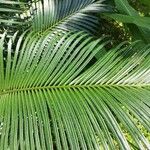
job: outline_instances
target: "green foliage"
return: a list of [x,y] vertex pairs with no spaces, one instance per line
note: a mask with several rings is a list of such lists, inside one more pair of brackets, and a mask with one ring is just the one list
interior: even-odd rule
[[129,2],[140,12],[145,15],[148,16],[150,15],[150,1],[148,0],[130,0]]
[[[1,24],[7,30],[1,35],[0,44],[0,150],[26,150],[70,150],[98,150],[121,149],[125,150],[136,149],[145,150],[150,148],[150,70],[149,17],[143,17],[125,0],[106,1],[100,0],[41,0],[37,1],[33,0],[29,2],[21,0],[20,2],[8,1],[0,3],[9,3],[14,6],[10,9],[4,4],[2,10],[3,18]],[[6,15],[11,16],[12,10],[16,14],[19,7],[21,14],[28,12],[28,18],[24,18],[25,27],[21,21],[17,22],[14,19],[11,23]],[[108,23],[115,31],[110,33],[111,37],[108,37],[105,26],[102,26]],[[123,33],[123,37],[119,38],[117,42],[111,41],[118,38],[113,33]],[[14,34],[8,38],[10,32]],[[132,41],[135,39],[140,39],[140,41]],[[20,29],[20,22],[23,29]],[[137,33],[133,32],[134,27]],[[113,46],[118,42],[118,46]],[[16,22],[16,28],[13,27]],[[126,39],[126,42],[120,42]],[[8,28],[7,22],[10,23]]]
[[9,30],[10,34],[12,32],[16,32],[16,30],[20,30],[20,28],[24,29],[22,28],[27,26],[28,22],[27,9],[28,11],[29,7],[28,3],[24,2],[14,1],[0,1],[0,28],[1,26],[0,31],[0,33],[4,32],[5,30]]

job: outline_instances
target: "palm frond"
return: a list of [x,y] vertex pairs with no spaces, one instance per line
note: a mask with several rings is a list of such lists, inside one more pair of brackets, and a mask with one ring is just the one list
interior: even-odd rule
[[50,0],[45,0],[35,1],[33,0],[32,5],[32,9],[34,13],[33,24],[33,30],[38,31],[46,30],[50,30],[54,28],[56,29],[67,30],[82,30],[90,32],[95,32],[98,26],[98,17],[95,17],[97,16],[92,14],[94,13],[101,12],[105,12],[109,10],[107,5],[103,4],[104,0],[98,0],[100,1],[92,0],[76,0],[78,1],[72,0],[54,0],[56,1]]
[[[21,45],[24,35],[21,36],[16,47],[15,53],[12,55],[11,51],[13,43],[11,39],[8,45],[6,61],[4,61],[3,57],[5,34],[3,36],[0,43],[0,133],[0,150],[13,149],[59,149],[74,149],[93,149],[132,149],[132,147],[143,150],[150,147],[150,142],[138,127],[136,121],[150,133],[150,103],[149,99],[150,93],[150,46],[143,47],[138,41],[130,45],[122,44],[111,50],[103,56],[91,67],[87,71],[85,68],[97,52],[101,52],[103,48],[108,42],[104,42],[104,36],[100,39],[96,40],[81,32],[77,33],[55,34],[55,38],[48,40],[50,33],[40,37],[31,32]],[[131,136],[131,139],[128,141],[125,134]],[[138,48],[139,52],[135,52]]]

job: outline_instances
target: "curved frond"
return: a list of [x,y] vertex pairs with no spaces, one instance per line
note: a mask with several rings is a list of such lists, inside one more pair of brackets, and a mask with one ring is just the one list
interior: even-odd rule
[[[81,32],[77,33],[55,34],[55,38],[49,40],[49,34],[40,37],[30,32],[22,45],[23,34],[19,39],[13,56],[11,52],[13,42],[11,39],[8,44],[6,63],[3,59],[3,53],[4,49],[3,44],[5,38],[4,34],[0,44],[0,133],[0,150],[13,149],[39,149],[37,150],[46,149],[50,150],[52,149],[65,150],[69,149],[76,150],[81,149],[85,150],[106,149],[123,149],[125,150],[135,148],[143,150],[150,147],[150,142],[145,136],[136,123],[137,122],[148,132],[150,132],[150,103],[149,99],[150,93],[150,46],[143,47],[137,42],[127,46],[120,45],[110,51],[100,58],[93,66],[86,70],[85,68],[97,52],[101,52],[103,47],[107,44],[103,38],[96,40]],[[135,52],[134,49],[139,49],[139,53]],[[130,136],[129,141],[125,136]],[[132,51],[132,56],[130,52]]]
[[92,14],[95,13],[100,12],[104,12],[108,11],[108,7],[102,2],[105,0],[97,0],[99,1],[93,0],[54,0],[42,0],[35,2],[33,0],[32,7],[34,13],[33,24],[33,30],[40,31],[45,30],[49,30],[53,28],[61,30],[82,30],[90,32],[95,32],[98,26],[98,17],[95,17],[97,16]]

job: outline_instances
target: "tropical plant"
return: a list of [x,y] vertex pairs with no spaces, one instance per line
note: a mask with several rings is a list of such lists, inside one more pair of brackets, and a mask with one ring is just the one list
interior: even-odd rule
[[[145,150],[150,148],[150,99],[150,49],[148,33],[150,33],[149,22],[149,18],[139,16],[135,10],[130,6],[127,0],[117,0],[108,2],[103,0],[39,0],[25,1],[1,1],[0,10],[2,15],[0,19],[1,27],[0,52],[0,150],[65,150],[69,149],[76,150],[92,150],[99,149],[104,150],[110,149],[114,150],[121,149],[125,150],[136,149]],[[126,24],[126,29],[132,33],[132,39],[137,41],[126,41],[114,47],[111,47],[111,38],[104,34],[100,35],[96,33],[101,24],[99,15],[109,20],[112,18]],[[132,30],[134,26],[137,30],[137,35]],[[10,10],[8,4],[12,6]],[[115,5],[117,10],[113,10]],[[14,19],[10,19],[13,15]],[[20,21],[17,17],[21,17]]]

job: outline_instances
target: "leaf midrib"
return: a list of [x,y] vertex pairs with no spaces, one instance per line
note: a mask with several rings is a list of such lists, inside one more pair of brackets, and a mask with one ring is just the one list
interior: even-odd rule
[[103,88],[107,87],[112,88],[110,87],[123,88],[128,87],[137,88],[141,88],[150,87],[150,84],[145,84],[145,83],[143,84],[100,84],[96,85],[98,84],[86,85],[64,85],[50,86],[46,86],[34,87],[24,88],[12,89],[4,90],[0,92],[0,96],[7,94],[16,93],[24,91],[34,91],[39,90],[54,89],[67,89],[82,88]]

